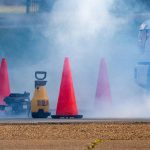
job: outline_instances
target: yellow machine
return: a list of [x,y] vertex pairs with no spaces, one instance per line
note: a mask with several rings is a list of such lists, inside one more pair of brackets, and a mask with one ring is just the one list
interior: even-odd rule
[[[31,103],[31,109],[32,117],[35,118],[46,118],[50,115],[49,108],[49,100],[47,95],[45,86],[47,82],[48,81],[45,81],[46,76],[46,72],[38,71],[36,72],[35,73],[35,77],[37,80],[35,82],[35,89],[33,97]],[[40,74],[40,76],[43,75],[43,77],[39,77]]]

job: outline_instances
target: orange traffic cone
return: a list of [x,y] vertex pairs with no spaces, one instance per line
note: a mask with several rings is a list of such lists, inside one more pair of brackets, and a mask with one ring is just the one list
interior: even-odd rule
[[59,96],[57,106],[56,115],[52,115],[52,118],[80,118],[84,117],[82,115],[78,115],[78,113],[76,101],[74,90],[72,77],[70,65],[69,60],[69,58],[65,58],[64,66],[63,70],[61,83],[60,88]]
[[95,97],[96,101],[96,107],[97,105],[98,104],[110,104],[112,100],[110,89],[110,86],[108,76],[107,67],[105,59],[103,58],[100,63],[100,67],[98,79],[96,93]]
[[4,98],[10,95],[10,86],[9,82],[8,71],[6,59],[3,58],[1,63],[0,72],[0,106],[6,106],[6,103],[4,102]]

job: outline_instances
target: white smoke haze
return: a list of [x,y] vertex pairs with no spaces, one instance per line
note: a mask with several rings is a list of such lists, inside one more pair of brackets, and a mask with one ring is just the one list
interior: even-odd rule
[[[31,98],[34,88],[34,71],[39,70],[44,70],[48,72],[47,81],[48,79],[47,90],[50,100],[51,109],[56,109],[56,105],[58,97],[64,59],[67,55],[70,58],[76,96],[79,110],[83,113],[85,117],[122,117],[126,118],[133,117],[149,117],[150,107],[149,95],[134,82],[134,68],[139,55],[137,44],[137,40],[134,36],[136,33],[129,32],[130,26],[130,18],[126,17],[117,17],[110,11],[114,4],[115,0],[68,0],[58,0],[55,4],[52,12],[47,19],[49,19],[49,26],[42,32],[44,37],[48,39],[49,43],[47,43],[48,50],[47,51],[43,49],[43,53],[37,64],[33,61],[31,65],[26,66],[26,61],[24,61],[22,67],[17,66],[9,70],[11,82],[11,88],[13,92],[17,91],[22,92],[26,89],[26,90],[31,92]],[[93,107],[94,107],[96,87],[97,83],[100,59],[104,57],[106,59],[109,75],[112,98],[112,106],[103,110],[94,111]],[[41,45],[36,44],[42,48],[45,46],[40,43]],[[138,36],[138,26],[136,30]],[[32,55],[41,55],[37,53]],[[32,56],[28,59],[32,60]]]
[[[132,80],[134,86],[133,75],[133,69],[135,64],[132,55],[133,53],[131,49],[135,49],[134,45],[131,41],[127,46],[125,42],[129,42],[125,40],[117,34],[128,21],[123,18],[115,18],[109,11],[113,3],[113,0],[104,1],[96,0],[94,2],[90,0],[76,1],[60,1],[55,5],[54,12],[52,19],[57,29],[55,33],[55,41],[59,46],[61,55],[60,57],[70,56],[72,64],[72,68],[74,77],[74,81],[76,89],[78,102],[80,108],[89,111],[94,102],[95,93],[99,67],[100,58],[105,57],[108,63],[109,73],[112,92],[113,101],[116,105],[114,113],[120,114],[115,116],[122,116],[123,112],[119,113],[120,111],[117,113],[116,109],[120,104],[125,103],[131,98],[131,93],[135,94],[134,91],[134,87],[131,91],[128,87],[132,88],[130,85]],[[92,115],[94,116],[101,116],[105,115],[101,111]],[[122,68],[128,66],[128,60],[131,67],[126,69],[122,72]],[[122,40],[117,41],[125,43],[118,43],[114,40],[117,40],[117,37],[122,38]],[[108,116],[113,113],[110,113],[106,110]],[[123,107],[127,108],[130,103]],[[131,39],[133,37],[125,37]],[[126,80],[124,80],[125,76],[126,72]],[[115,64],[117,59],[119,61]],[[87,118],[90,114],[88,113]],[[60,12],[58,14],[55,12]],[[126,111],[124,113],[127,114]],[[117,101],[117,103],[114,102]],[[126,116],[129,117],[129,115]]]

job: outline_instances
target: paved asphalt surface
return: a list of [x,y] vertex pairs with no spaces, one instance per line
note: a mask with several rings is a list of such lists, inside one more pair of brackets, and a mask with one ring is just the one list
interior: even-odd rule
[[77,119],[50,119],[52,118],[44,119],[40,119],[24,118],[1,118],[0,120],[0,124],[73,124],[78,123],[76,124],[85,123],[150,123],[150,119],[145,118],[147,119],[141,118],[143,119],[138,118],[138,119],[133,118],[129,119],[122,119],[124,118],[120,119],[119,118],[115,119],[111,119],[113,118],[109,119],[110,118],[104,119],[93,118]]

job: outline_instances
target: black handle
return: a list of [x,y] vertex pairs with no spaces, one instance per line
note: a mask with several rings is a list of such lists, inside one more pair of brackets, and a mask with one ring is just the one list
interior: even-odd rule
[[36,71],[35,74],[35,78],[38,80],[44,80],[46,78],[47,72],[43,71]]

